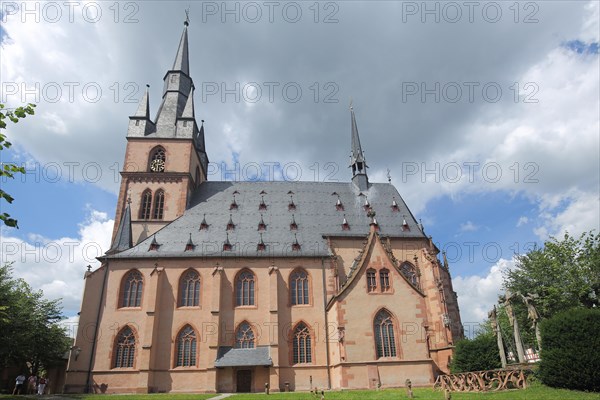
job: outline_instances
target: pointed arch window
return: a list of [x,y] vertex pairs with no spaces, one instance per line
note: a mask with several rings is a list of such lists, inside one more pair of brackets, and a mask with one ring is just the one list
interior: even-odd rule
[[292,360],[293,364],[312,363],[312,345],[310,332],[308,328],[305,323],[300,322],[296,327],[293,332],[293,353]]
[[197,271],[193,270],[188,270],[181,276],[180,281],[180,298],[179,303],[180,307],[186,307],[199,306],[200,292],[200,277]]
[[255,278],[253,273],[248,270],[245,270],[239,274],[236,283],[236,302],[237,306],[251,306],[255,305]]
[[131,368],[134,366],[135,356],[135,336],[132,330],[129,326],[125,326],[118,334],[115,343],[115,348],[114,368]]
[[142,193],[142,195],[140,205],[140,209],[139,218],[142,219],[149,219],[151,214],[152,194],[152,192],[148,189]]
[[137,270],[132,270],[124,277],[121,290],[122,295],[121,300],[121,307],[140,307],[143,290],[143,278],[141,273]]
[[151,152],[149,161],[148,170],[152,172],[162,172],[165,170],[166,160],[166,153],[164,148],[160,146],[154,148]]
[[380,310],[375,317],[374,321],[375,345],[377,358],[386,357],[396,357],[397,353],[396,348],[394,330],[392,316],[387,310]]
[[415,267],[411,264],[407,262],[406,262],[402,264],[400,268],[400,272],[407,278],[409,282],[418,287],[419,285],[418,275]]
[[298,269],[291,274],[290,279],[290,285],[291,305],[304,305],[309,304],[309,283],[308,274],[302,269]]
[[153,219],[159,219],[159,220],[163,219],[164,200],[165,194],[163,190],[159,190],[155,193],[154,200]]
[[367,288],[368,292],[373,292],[376,290],[377,286],[376,273],[374,269],[368,269],[366,274],[367,282]]
[[242,324],[240,324],[236,332],[236,339],[235,348],[255,348],[255,337],[252,328],[249,323],[244,321]]
[[379,271],[380,278],[380,282],[381,292],[385,292],[390,290],[390,283],[389,270],[387,269],[383,269]]
[[188,325],[182,329],[178,335],[177,340],[177,348],[176,367],[188,367],[195,366],[196,364],[197,341],[196,334],[194,330],[191,326]]

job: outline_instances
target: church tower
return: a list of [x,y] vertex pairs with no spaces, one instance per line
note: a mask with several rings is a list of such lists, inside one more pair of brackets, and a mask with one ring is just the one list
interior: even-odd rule
[[[121,175],[121,182],[113,235],[113,247],[119,245],[117,236],[120,226],[125,227],[130,223],[131,229],[130,236],[134,245],[150,236],[170,222],[181,216],[188,207],[192,191],[201,183],[206,181],[208,161],[205,145],[203,124],[199,127],[196,121],[193,98],[194,92],[194,85],[189,73],[188,30],[189,23],[186,19],[173,66],[165,73],[162,101],[154,121],[150,119],[149,100],[149,87],[145,92],[134,115],[129,117],[126,153]],[[128,219],[127,225],[121,220]]]

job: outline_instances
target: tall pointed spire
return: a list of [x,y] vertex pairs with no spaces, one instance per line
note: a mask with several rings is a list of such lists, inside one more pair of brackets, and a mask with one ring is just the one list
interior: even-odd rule
[[163,99],[156,116],[157,136],[164,137],[176,137],[176,123],[178,118],[182,117],[185,108],[193,85],[193,81],[189,75],[188,30],[189,23],[187,18],[184,23],[184,27],[172,69],[168,70],[164,77]]
[[183,118],[188,118],[195,119],[194,102],[193,96],[195,87],[192,85],[184,110],[181,116]]
[[352,169],[353,178],[352,179],[353,183],[361,190],[368,190],[368,179],[366,171],[367,166],[365,157],[361,145],[356,120],[354,110],[351,102],[350,106],[351,116],[351,162],[350,166]]
[[184,29],[180,41],[175,59],[172,70],[175,71],[180,71],[184,73],[189,76],[189,64],[188,41],[188,34],[187,29],[189,25],[189,19],[186,18],[186,20],[184,23]]

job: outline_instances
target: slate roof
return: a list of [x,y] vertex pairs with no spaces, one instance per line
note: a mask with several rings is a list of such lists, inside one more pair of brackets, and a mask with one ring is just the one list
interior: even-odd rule
[[249,366],[270,366],[273,364],[270,356],[269,346],[260,346],[255,348],[247,349],[227,347],[222,347],[218,348],[217,358],[215,361],[215,367],[226,367]]
[[[381,236],[420,238],[426,237],[394,186],[386,183],[371,183],[367,191],[362,192],[352,183],[296,182],[203,182],[194,192],[190,206],[182,216],[132,248],[106,257],[111,258],[203,257],[322,257],[330,255],[326,237],[365,237],[369,234],[371,220],[364,205],[367,200],[375,213]],[[227,238],[232,245],[231,251],[223,251],[223,245]],[[267,247],[261,251],[256,248],[262,238]],[[343,206],[343,210],[335,209],[338,196]],[[351,229],[345,231],[342,226],[345,217]],[[265,230],[258,230],[261,217],[266,225]],[[190,238],[194,245],[193,249],[185,251]],[[159,245],[155,250],[148,250],[153,241]],[[258,210],[263,198],[267,210]],[[289,228],[293,219],[297,225],[297,231]],[[300,247],[299,251],[291,249],[296,240]],[[208,225],[207,229],[199,229],[204,219]],[[288,209],[292,199],[296,209]],[[230,219],[235,226],[227,230]],[[391,206],[394,199],[398,205],[396,209]],[[235,197],[236,208],[230,209]]]

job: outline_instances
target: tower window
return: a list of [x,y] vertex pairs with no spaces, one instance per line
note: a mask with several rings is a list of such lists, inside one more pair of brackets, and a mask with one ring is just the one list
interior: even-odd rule
[[162,190],[158,190],[155,194],[154,198],[154,202],[153,219],[163,219],[164,199],[164,191]]
[[139,215],[140,219],[149,219],[150,217],[151,211],[152,195],[151,191],[148,189],[142,193],[140,212]]

